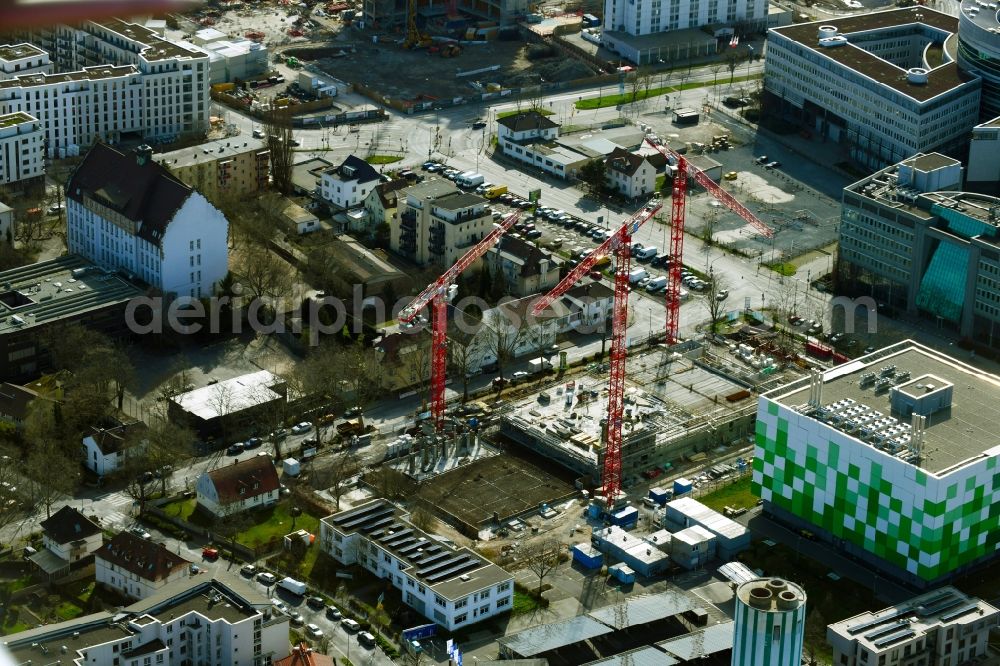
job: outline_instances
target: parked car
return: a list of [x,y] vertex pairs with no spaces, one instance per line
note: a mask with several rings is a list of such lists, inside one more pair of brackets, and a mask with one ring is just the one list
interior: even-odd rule
[[342,627],[346,630],[352,632],[356,632],[360,630],[360,624],[356,621],[350,618],[346,618],[341,621]]
[[257,574],[257,581],[267,586],[273,585],[278,581],[275,575],[269,572],[261,572]]
[[364,412],[360,406],[355,406],[348,409],[344,412],[344,418],[347,419],[355,418],[361,415]]
[[516,383],[522,381],[527,380],[529,376],[529,373],[522,371],[518,371],[511,374],[511,381]]
[[227,454],[233,456],[237,456],[244,451],[244,445],[242,442],[238,442],[231,445],[227,448]]
[[782,164],[778,161],[773,161],[768,163],[764,166],[768,169],[772,169],[779,168]]
[[306,605],[315,610],[323,609],[325,606],[325,602],[323,598],[318,596],[311,596],[306,599]]
[[149,532],[140,527],[134,527],[129,530],[129,532],[138,537],[147,540],[151,540],[152,536]]
[[219,552],[217,548],[211,547],[207,547],[203,549],[202,554],[202,558],[210,561],[216,561],[219,557]]
[[358,643],[366,647],[372,648],[376,645],[376,641],[374,635],[366,631],[358,633]]
[[316,624],[311,623],[306,625],[306,632],[309,637],[317,640],[322,639],[323,635],[324,635],[322,629]]
[[272,442],[284,440],[287,437],[288,431],[284,428],[280,428],[270,433],[269,437]]
[[759,164],[764,164],[768,163],[769,160],[767,155],[761,155],[755,159],[755,162]]
[[304,421],[297,424],[293,426],[291,430],[293,434],[302,434],[308,432],[312,429],[312,424]]
[[262,442],[261,438],[257,437],[252,437],[244,443],[244,449],[252,449],[261,446]]
[[275,610],[283,614],[288,614],[289,610],[288,606],[282,601],[278,599],[272,599],[272,604]]
[[245,564],[240,571],[241,574],[250,578],[252,578],[256,572],[256,567],[252,564]]
[[729,294],[728,290],[720,290],[716,295],[716,299],[719,301],[725,300],[728,296]]
[[161,479],[169,476],[173,471],[172,465],[167,464],[162,466],[155,471],[155,476]]
[[293,611],[290,615],[290,624],[293,626],[301,626],[305,624],[305,621],[301,613]]
[[338,621],[342,619],[342,615],[340,611],[336,607],[332,606],[328,606],[325,612],[326,618],[331,620]]
[[530,230],[525,233],[525,237],[529,239],[535,239],[540,237],[544,234],[540,230],[534,229],[535,230]]

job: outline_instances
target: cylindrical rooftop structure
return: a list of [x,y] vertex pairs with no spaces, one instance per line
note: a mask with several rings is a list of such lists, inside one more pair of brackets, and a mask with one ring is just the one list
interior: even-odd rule
[[803,646],[805,628],[806,594],[800,586],[782,579],[773,578],[752,580],[742,584],[736,589],[735,631],[731,666],[800,666]]

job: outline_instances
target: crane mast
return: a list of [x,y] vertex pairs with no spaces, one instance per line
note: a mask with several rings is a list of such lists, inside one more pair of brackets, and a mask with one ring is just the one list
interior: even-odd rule
[[430,305],[432,319],[430,405],[431,416],[437,431],[441,430],[444,422],[445,402],[445,389],[447,369],[447,292],[462,272],[480,258],[516,223],[520,216],[520,211],[515,211],[500,222],[480,241],[468,251],[450,268],[429,285],[404,308],[400,312],[397,318],[399,322],[410,323],[415,319],[421,310]]
[[669,249],[668,282],[666,292],[666,344],[675,344],[679,339],[679,314],[681,299],[681,273],[683,262],[683,250],[686,206],[687,183],[689,174],[714,197],[730,210],[738,215],[764,236],[768,238],[773,237],[774,231],[701,170],[688,163],[684,156],[668,147],[646,138],[646,143],[658,151],[666,158],[675,160],[677,169],[673,181],[671,213],[671,231]]
[[594,250],[557,285],[534,305],[532,312],[537,316],[597,263],[599,259],[611,253],[615,255],[614,286],[611,344],[609,359],[609,392],[604,454],[602,469],[602,492],[610,512],[621,488],[621,457],[624,404],[625,363],[627,356],[627,317],[632,234],[661,209],[663,205],[655,199],[626,220],[617,231]]

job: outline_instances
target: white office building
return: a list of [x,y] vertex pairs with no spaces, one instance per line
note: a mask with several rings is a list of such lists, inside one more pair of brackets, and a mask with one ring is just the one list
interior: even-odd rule
[[852,159],[872,169],[894,164],[919,152],[945,152],[963,147],[971,130],[979,121],[980,79],[961,71],[947,47],[959,25],[955,18],[925,7],[896,9],[769,29],[764,81],[764,113],[775,114],[801,125],[803,132],[846,147]]
[[0,114],[0,185],[10,185],[24,181],[28,182],[44,177],[44,144],[42,127],[37,119],[23,112]]
[[262,666],[283,659],[290,654],[288,616],[274,611],[271,601],[238,578],[219,571],[213,576],[201,575],[170,583],[148,598],[112,612],[100,612],[6,636],[3,644],[15,664],[41,664],[62,663],[129,666],[179,666],[187,663],[208,666]]
[[957,56],[960,67],[964,70],[982,78],[981,120],[986,120],[1000,116],[1000,46],[997,39],[997,33],[1000,29],[996,7],[991,7],[986,3],[980,4],[974,1],[956,5],[959,21],[957,45]]
[[10,79],[17,76],[40,73],[51,73],[52,65],[48,53],[34,45],[25,43],[10,45],[0,45],[0,80]]
[[833,663],[845,666],[870,666],[878,664],[910,664],[924,666],[955,666],[968,663],[978,663],[979,659],[988,655],[989,633],[1000,624],[1000,611],[989,604],[949,586],[933,590],[904,602],[875,612],[870,611],[827,625],[827,639],[833,649]]
[[416,528],[408,521],[408,514],[386,500],[378,499],[321,519],[321,548],[344,566],[358,563],[374,575],[390,582],[399,590],[405,603],[448,631],[454,631],[511,610],[513,597],[513,576],[467,548],[461,548]]
[[228,222],[223,214],[198,193],[172,175],[167,168],[151,159],[152,150],[145,146],[126,154],[104,144],[97,144],[87,154],[66,186],[67,220],[67,239],[69,250],[109,269],[124,271],[167,293],[198,298],[211,295],[228,271]]

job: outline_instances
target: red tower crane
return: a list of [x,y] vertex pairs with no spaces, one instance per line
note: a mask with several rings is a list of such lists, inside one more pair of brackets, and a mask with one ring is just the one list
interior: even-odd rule
[[614,297],[611,342],[609,361],[609,392],[606,442],[602,473],[602,490],[610,513],[621,486],[621,455],[625,373],[627,314],[632,234],[661,209],[663,205],[655,199],[626,220],[618,230],[593,251],[549,292],[534,305],[532,313],[537,316],[588,272],[600,258],[612,253],[616,256],[614,279]]
[[721,187],[700,169],[689,164],[685,158],[665,145],[660,145],[647,138],[646,142],[665,157],[676,160],[676,173],[673,180],[671,221],[671,235],[669,249],[668,282],[666,292],[667,317],[666,322],[666,344],[673,344],[678,341],[679,325],[680,292],[685,219],[685,210],[688,173],[713,196],[725,206],[738,215],[764,236],[768,238],[773,237],[773,231],[747,208]]
[[520,215],[520,211],[516,211],[505,218],[451,267],[418,295],[399,313],[397,320],[404,323],[411,323],[424,308],[430,303],[432,312],[431,368],[430,403],[432,419],[438,432],[442,429],[445,407],[445,387],[447,367],[447,345],[446,334],[447,326],[446,307],[448,290],[462,272],[487,252],[499,239],[508,230],[516,223]]

